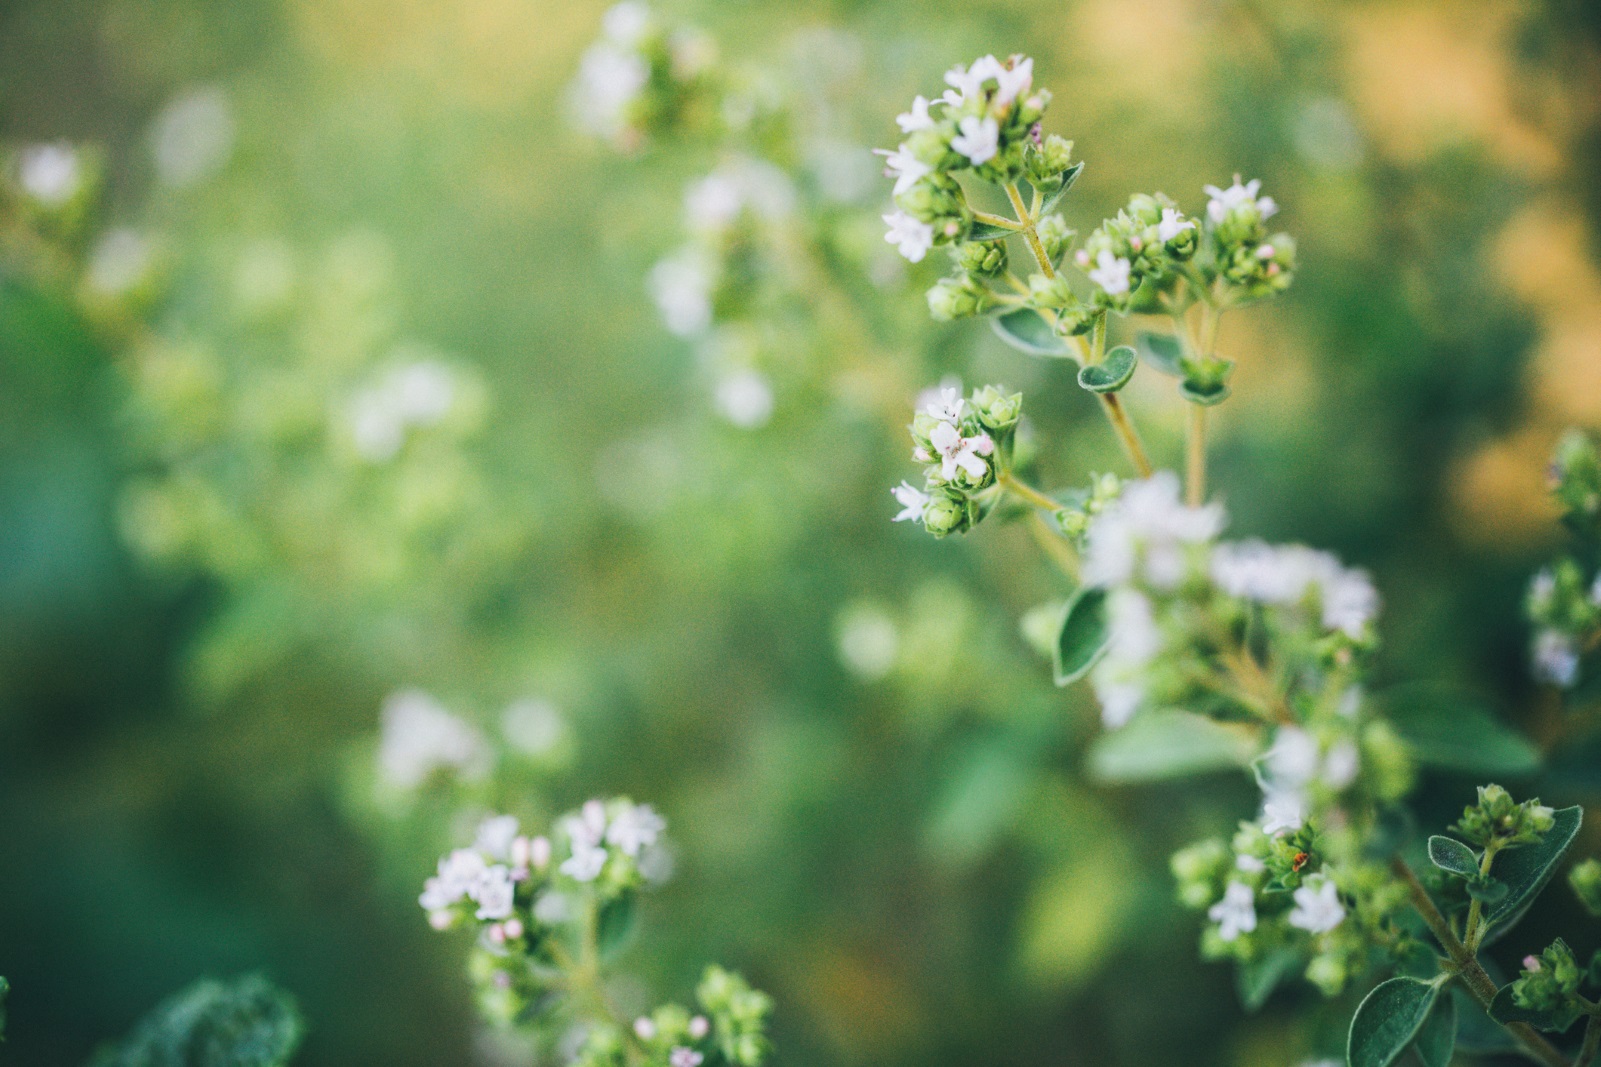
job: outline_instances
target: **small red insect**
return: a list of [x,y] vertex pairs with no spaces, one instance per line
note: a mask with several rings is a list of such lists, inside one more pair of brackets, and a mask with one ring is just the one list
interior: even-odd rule
[[1298,873],[1300,872],[1310,859],[1310,853],[1303,851],[1298,851],[1293,858],[1292,863],[1292,871]]

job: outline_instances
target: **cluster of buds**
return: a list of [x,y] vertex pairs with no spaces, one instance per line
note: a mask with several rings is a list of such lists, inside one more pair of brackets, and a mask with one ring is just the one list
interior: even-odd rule
[[1075,261],[1093,284],[1091,300],[1095,306],[1119,312],[1160,310],[1160,290],[1171,287],[1180,279],[1176,268],[1193,258],[1198,246],[1197,222],[1185,216],[1171,199],[1159,193],[1134,195],[1125,209],[1106,221],[1090,235],[1075,255]]
[[1577,429],[1568,431],[1560,441],[1550,467],[1550,485],[1552,493],[1564,510],[1564,520],[1575,534],[1591,542],[1601,537],[1601,453],[1591,435]]
[[1503,850],[1537,843],[1554,827],[1554,810],[1540,803],[1538,798],[1516,802],[1502,786],[1491,784],[1478,787],[1478,802],[1465,808],[1462,817],[1450,828],[1469,843],[1483,849]]
[[650,807],[619,799],[587,802],[581,810],[558,821],[553,835],[522,835],[516,817],[504,815],[484,819],[472,847],[456,849],[440,860],[436,874],[427,880],[419,900],[435,930],[451,930],[466,925],[478,934],[469,970],[477,983],[481,1010],[489,1017],[507,1023],[521,1016],[544,995],[562,988],[562,960],[589,957],[598,947],[582,943],[621,925],[639,889],[664,878],[669,864],[662,836],[666,822]]
[[1265,222],[1279,211],[1272,197],[1260,196],[1260,179],[1243,184],[1237,174],[1231,187],[1206,186],[1204,190],[1210,197],[1207,207],[1206,243],[1202,266],[1205,274],[1222,281],[1229,291],[1225,303],[1236,303],[1268,296],[1285,290],[1291,285],[1295,264],[1295,242],[1287,233],[1268,233]]
[[886,151],[888,176],[895,178],[894,198],[897,211],[883,217],[890,228],[887,238],[911,262],[920,262],[934,245],[956,244],[966,239],[974,224],[974,214],[956,174],[967,171],[981,181],[1004,185],[1027,176],[1042,190],[1060,182],[1071,163],[1060,139],[1042,140],[1038,125],[1050,100],[1049,92],[1033,89],[1033,60],[1017,54],[1003,62],[988,54],[967,67],[957,66],[946,74],[947,91],[932,101],[920,95],[896,121],[906,139],[892,152]]
[[609,9],[603,17],[601,38],[586,51],[568,97],[569,115],[577,127],[609,140],[624,150],[636,150],[652,137],[693,121],[710,102],[709,84],[716,53],[708,37],[697,31],[686,29],[668,31],[644,2],[625,0]]
[[1578,555],[1568,555],[1538,572],[1531,581],[1525,602],[1526,613],[1534,628],[1531,651],[1532,670],[1539,681],[1569,690],[1580,682],[1584,657],[1601,645],[1601,569],[1586,567],[1580,557],[1594,562],[1596,545],[1601,541],[1601,457],[1593,439],[1579,430],[1567,432],[1559,444],[1550,469],[1550,490],[1564,512],[1563,521],[1578,540]]
[[964,398],[956,388],[943,388],[916,413],[909,429],[914,444],[913,459],[925,466],[922,490],[906,481],[891,491],[902,508],[894,521],[917,521],[936,537],[965,532],[982,519],[993,504],[999,478],[1009,463],[1021,414],[1022,394],[1009,394],[997,386],[987,386]]
[[1578,1018],[1595,1010],[1595,1005],[1581,994],[1581,987],[1601,984],[1601,952],[1597,953],[1587,968],[1580,967],[1573,951],[1562,938],[1558,938],[1537,956],[1531,954],[1523,959],[1521,974],[1510,986],[1512,1003],[1528,1014],[1541,1030],[1565,1032]]
[[663,1005],[637,1019],[626,1029],[612,1022],[592,1023],[574,1061],[575,1067],[622,1067],[640,1064],[659,1067],[759,1067],[771,1049],[765,1030],[773,1002],[766,994],[752,989],[740,976],[713,965],[706,970],[696,990],[697,1013],[676,1004]]
[[1111,506],[1120,498],[1124,482],[1115,474],[1092,474],[1088,488],[1069,490],[1058,495],[1063,506],[1054,512],[1052,516],[1060,531],[1081,550],[1091,521]]

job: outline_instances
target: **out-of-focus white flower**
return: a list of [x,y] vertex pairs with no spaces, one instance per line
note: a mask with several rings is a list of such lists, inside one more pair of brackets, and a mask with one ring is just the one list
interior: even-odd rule
[[488,869],[488,865],[481,854],[473,849],[456,849],[440,860],[436,876],[428,878],[419,901],[424,909],[434,911],[451,906],[470,894]]
[[389,784],[405,790],[415,789],[437,771],[452,770],[468,779],[481,778],[489,769],[492,753],[481,733],[473,726],[452,714],[430,696],[418,690],[405,690],[393,694],[385,700],[381,713],[381,731],[377,757],[380,774]]
[[882,216],[883,220],[890,228],[885,238],[888,243],[895,245],[902,256],[910,262],[920,262],[933,245],[934,233],[932,225],[920,221],[900,209],[893,213]]
[[655,1022],[648,1017],[642,1016],[635,1020],[632,1028],[639,1039],[647,1042],[654,1039],[658,1031]]
[[604,867],[609,855],[605,849],[574,840],[572,855],[560,865],[560,871],[578,882],[589,882],[598,877]]
[[546,701],[529,698],[515,701],[508,705],[501,717],[501,733],[512,747],[528,756],[542,756],[554,750],[566,738],[567,726],[560,713],[555,706]]
[[793,212],[795,197],[794,185],[783,172],[769,163],[747,157],[738,157],[720,166],[710,174],[694,183],[685,191],[685,222],[693,232],[716,232],[729,226],[746,210],[769,222],[785,218]]
[[1131,263],[1126,258],[1113,256],[1112,252],[1103,250],[1096,258],[1096,267],[1086,272],[1089,279],[1110,295],[1117,296],[1128,293],[1130,288]]
[[346,415],[348,430],[358,453],[369,462],[384,462],[397,456],[410,429],[436,425],[448,415],[459,393],[457,376],[448,366],[431,359],[421,359],[391,368],[370,385],[356,393],[351,400]]
[[1098,672],[1091,676],[1092,688],[1101,707],[1103,725],[1109,729],[1120,729],[1131,720],[1145,700],[1146,693],[1144,687],[1134,681],[1111,681]]
[[1265,862],[1258,857],[1245,853],[1237,854],[1235,865],[1236,869],[1244,873],[1260,873],[1265,870]]
[[1346,913],[1338,898],[1338,891],[1334,882],[1324,874],[1314,874],[1306,879],[1303,885],[1295,890],[1293,896],[1295,906],[1287,917],[1291,926],[1316,934],[1327,933],[1341,924]]
[[615,815],[606,831],[606,842],[620,849],[625,855],[637,858],[643,849],[654,844],[666,827],[666,821],[649,804],[627,805]]
[[1559,631],[1547,628],[1539,630],[1534,640],[1532,657],[1534,674],[1537,680],[1563,688],[1571,688],[1578,680],[1580,661],[1579,649],[1573,638]]
[[932,172],[932,167],[916,157],[904,143],[893,152],[878,150],[878,154],[884,155],[886,164],[885,175],[896,179],[892,195],[898,196],[910,189],[918,181]]
[[995,119],[991,117],[966,116],[958,122],[959,133],[951,140],[951,146],[954,151],[968,158],[974,166],[979,166],[994,158],[998,151],[999,128]]
[[477,919],[494,920],[509,918],[513,912],[515,885],[508,867],[496,865],[488,868],[475,884],[470,894],[479,906],[476,913]]
[[1240,175],[1236,175],[1233,184],[1226,190],[1210,185],[1202,187],[1210,198],[1208,205],[1208,215],[1214,223],[1221,223],[1231,211],[1245,205],[1254,205],[1261,219],[1267,219],[1278,211],[1277,205],[1271,197],[1257,197],[1261,184],[1260,180],[1254,179],[1247,184],[1241,185]]
[[[1185,546],[1204,543],[1214,538],[1223,525],[1223,511],[1215,504],[1195,509],[1181,503],[1178,478],[1170,471],[1160,471],[1148,479],[1126,483],[1120,498],[1092,520],[1087,535],[1083,575],[1087,584],[1108,587],[1129,583],[1140,577],[1162,588],[1170,588],[1177,578],[1173,573],[1172,557]],[[1136,573],[1141,560],[1158,562],[1154,570],[1148,566],[1143,574]]]
[[[900,646],[900,636],[894,621],[881,609],[869,604],[856,604],[843,611],[836,624],[837,649],[840,660],[856,677],[868,681],[875,681],[887,675],[895,666]],[[920,518],[922,512],[919,505],[913,518]],[[907,510],[914,510],[903,498]]]
[[602,33],[609,40],[624,48],[636,48],[651,28],[652,22],[651,13],[647,5],[633,0],[624,0],[607,9],[602,19]]
[[1301,829],[1305,819],[1305,800],[1299,793],[1286,790],[1268,792],[1264,797],[1262,821],[1264,834],[1272,836]]
[[647,85],[650,74],[649,63],[637,52],[604,39],[591,46],[582,56],[577,77],[568,97],[568,110],[576,126],[601,136],[616,139],[627,131],[629,124],[629,109]]
[[655,264],[649,274],[648,289],[669,331],[680,337],[692,337],[702,333],[712,324],[714,271],[704,252],[695,247],[687,247]]
[[107,232],[97,243],[90,255],[86,278],[89,288],[102,296],[115,297],[128,293],[148,278],[155,261],[154,249],[150,240],[132,229],[117,228]]
[[902,506],[902,510],[891,521],[921,521],[926,507],[930,499],[929,495],[904,480],[899,486],[893,488],[892,493],[897,501]]
[[911,133],[934,127],[935,121],[929,111],[930,101],[921,95],[917,95],[914,99],[911,111],[897,115],[897,123],[903,133]]
[[1232,881],[1227,884],[1223,898],[1209,908],[1208,918],[1218,924],[1220,938],[1226,942],[1233,942],[1243,933],[1250,933],[1256,929],[1257,918],[1254,906],[1254,893],[1250,886],[1242,882]]
[[493,859],[504,862],[510,858],[512,845],[518,836],[519,825],[515,815],[500,815],[487,818],[480,823],[473,847]]
[[1158,227],[1158,239],[1165,244],[1184,232],[1194,228],[1195,224],[1193,220],[1183,218],[1182,214],[1178,210],[1171,208],[1164,208]]
[[996,101],[1008,105],[1032,86],[1033,58],[1022,58],[1013,66],[1009,68],[997,62],[995,66],[993,76],[997,82]]
[[978,59],[969,67],[955,66],[945,74],[944,81],[953,88],[946,91],[942,98],[950,105],[957,106],[982,94],[984,82],[992,78],[998,78],[1003,66],[993,55],[987,55]]
[[769,421],[775,408],[772,389],[766,377],[755,370],[740,370],[725,377],[716,385],[715,400],[719,413],[733,425],[742,429],[758,429]]
[[669,1061],[670,1067],[699,1067],[704,1058],[701,1053],[684,1046],[674,1046],[669,1054]]
[[1226,594],[1264,604],[1288,607],[1297,606],[1315,591],[1321,603],[1321,622],[1326,629],[1341,631],[1354,639],[1360,638],[1379,610],[1379,597],[1365,571],[1344,567],[1334,555],[1298,545],[1273,546],[1256,539],[1218,545],[1210,560],[1213,579]]
[[83,187],[84,178],[82,162],[79,153],[67,142],[29,146],[21,151],[18,162],[18,182],[25,193],[47,208],[60,207],[74,198]]
[[150,146],[157,176],[163,183],[176,188],[190,187],[217,174],[227,162],[235,140],[235,123],[227,94],[220,87],[210,86],[187,91],[169,103],[155,119],[150,132]]

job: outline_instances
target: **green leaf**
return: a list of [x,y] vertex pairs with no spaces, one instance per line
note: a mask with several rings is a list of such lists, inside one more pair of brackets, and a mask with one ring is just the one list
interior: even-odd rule
[[1509,888],[1505,883],[1491,877],[1482,883],[1470,882],[1466,888],[1470,897],[1485,904],[1495,904],[1504,899],[1509,893]]
[[1448,837],[1436,835],[1429,838],[1427,847],[1430,860],[1436,867],[1464,878],[1477,878],[1479,874],[1479,861],[1476,855],[1467,845]]
[[1451,996],[1441,998],[1428,1015],[1413,1042],[1413,1050],[1425,1067],[1448,1067],[1454,1051],[1458,1024],[1456,1002]]
[[1100,658],[1106,647],[1109,637],[1109,626],[1105,611],[1106,591],[1098,587],[1083,587],[1070,600],[1064,612],[1054,651],[1053,664],[1055,681],[1058,686],[1065,686],[1082,678]]
[[1508,1031],[1491,1019],[1483,1008],[1458,986],[1452,989],[1451,998],[1456,1004],[1457,1031],[1455,1044],[1466,1053],[1491,1054],[1515,1051],[1519,1047]]
[[602,960],[611,960],[628,944],[637,926],[637,894],[629,892],[609,902],[602,907],[597,918],[596,943]]
[[1079,372],[1078,379],[1080,386],[1089,391],[1097,393],[1111,393],[1122,389],[1132,377],[1137,366],[1137,358],[1134,348],[1127,346],[1118,346],[1109,351],[1101,363],[1083,367]]
[[1006,238],[1015,235],[1021,231],[978,221],[975,221],[970,228],[966,240],[971,241],[987,241]]
[[1357,1009],[1349,1031],[1347,1057],[1348,1067],[1389,1067],[1413,1041],[1422,1027],[1439,994],[1439,985],[1409,977],[1397,977],[1382,983],[1372,990]]
[[1157,710],[1138,715],[1121,729],[1100,734],[1091,744],[1088,754],[1088,769],[1093,776],[1105,782],[1130,782],[1153,781],[1247,766],[1256,749],[1248,736],[1205,717],[1180,710]]
[[1055,209],[1075,183],[1084,166],[1084,162],[1080,161],[1063,172],[1060,185],[1055,189],[1044,196],[1038,217],[1042,217]]
[[1518,775],[1531,773],[1541,765],[1540,751],[1521,735],[1502,724],[1492,713],[1472,700],[1435,687],[1406,686],[1381,696],[1380,702],[1419,762],[1435,767],[1474,775]]
[[123,1045],[103,1050],[91,1061],[92,1067],[283,1067],[297,1049],[302,1035],[302,1023],[293,999],[257,974],[225,982],[208,979],[197,982],[163,1003],[141,1021]]
[[1035,311],[1024,308],[991,318],[992,327],[998,336],[1010,346],[1031,355],[1061,358],[1070,358],[1072,351],[1063,339],[1055,334],[1048,323]]
[[1143,331],[1137,335],[1137,342],[1140,358],[1162,373],[1174,377],[1183,378],[1183,347],[1179,340],[1171,335]]
[[1243,1006],[1251,1013],[1259,1010],[1282,981],[1294,972],[1301,958],[1300,953],[1288,948],[1280,948],[1269,952],[1260,959],[1241,962],[1236,968],[1236,988]]
[[1574,806],[1555,811],[1553,829],[1538,843],[1511,849],[1497,855],[1493,868],[1494,877],[1507,885],[1509,892],[1505,898],[1485,910],[1486,926],[1510,925],[1516,922],[1553,876],[1557,866],[1577,834],[1582,823],[1582,807]]
[[1220,383],[1213,384],[1187,380],[1180,382],[1179,390],[1187,400],[1201,406],[1214,406],[1221,403],[1231,395],[1231,390],[1226,384]]
[[1565,1033],[1583,1012],[1569,1002],[1551,1010],[1537,1011],[1521,1007],[1516,1004],[1513,994],[1514,983],[1510,983],[1498,990],[1488,1009],[1489,1017],[1502,1024],[1522,1022],[1544,1032]]

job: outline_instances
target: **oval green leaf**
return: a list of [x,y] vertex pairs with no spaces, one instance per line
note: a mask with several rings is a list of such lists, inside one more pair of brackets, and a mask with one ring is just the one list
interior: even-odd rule
[[1037,312],[1024,308],[991,318],[992,327],[997,335],[1010,346],[1031,355],[1070,359],[1073,353],[1064,340],[1056,335],[1051,328]]
[[1078,381],[1082,388],[1095,393],[1111,393],[1122,389],[1131,379],[1137,366],[1137,358],[1134,348],[1127,346],[1118,346],[1106,354],[1105,358],[1101,363],[1083,367],[1078,373]]
[[1042,217],[1055,209],[1075,183],[1084,166],[1084,161],[1076,163],[1063,172],[1060,184],[1052,191],[1045,194],[1037,217]]
[[1021,231],[978,221],[974,221],[965,239],[969,241],[986,241],[1002,239],[1016,234]]
[[1202,406],[1214,406],[1221,403],[1229,397],[1231,390],[1226,384],[1219,383],[1214,385],[1185,380],[1181,382],[1179,388],[1182,395],[1190,402]]
[[[1180,710],[1156,710],[1140,714],[1121,729],[1100,734],[1091,745],[1087,756],[1090,775],[1104,782],[1148,782],[1247,766],[1256,748],[1248,736],[1203,716]],[[1240,990],[1248,1008],[1256,1007],[1245,993],[1266,980],[1265,975],[1257,975],[1253,965],[1240,966]]]
[[1184,377],[1183,360],[1183,348],[1181,343],[1175,336],[1144,331],[1137,336],[1138,351],[1141,359],[1163,374],[1180,378]]
[[628,945],[637,926],[637,899],[635,894],[627,893],[603,905],[597,919],[596,937],[597,947],[602,960],[611,960]]
[[1454,998],[1448,996],[1440,998],[1420,1029],[1413,1043],[1414,1051],[1425,1067],[1448,1067],[1455,1049],[1457,1028],[1457,1008]]
[[1058,686],[1065,686],[1080,679],[1093,667],[1105,650],[1109,637],[1109,626],[1105,609],[1106,591],[1098,587],[1083,587],[1067,604],[1054,649],[1053,665],[1055,681]]
[[1538,843],[1508,850],[1496,856],[1492,872],[1495,878],[1508,886],[1509,891],[1503,899],[1485,910],[1486,927],[1501,926],[1509,927],[1516,922],[1553,876],[1558,865],[1580,829],[1583,814],[1581,806],[1574,806],[1555,811],[1553,829]]
[[1376,986],[1362,1002],[1352,1020],[1348,1039],[1347,1060],[1349,1067],[1387,1067],[1396,1061],[1417,1036],[1439,995],[1439,985],[1409,977],[1396,977]]
[[1513,996],[1513,983],[1509,983],[1498,991],[1488,1009],[1489,1016],[1503,1025],[1522,1022],[1544,1032],[1565,1033],[1582,1013],[1570,1003],[1551,1010],[1536,1011],[1518,1006]]
[[1464,878],[1476,878],[1479,872],[1479,862],[1475,854],[1467,845],[1448,837],[1436,835],[1428,839],[1428,852],[1430,860],[1436,867]]

